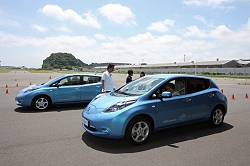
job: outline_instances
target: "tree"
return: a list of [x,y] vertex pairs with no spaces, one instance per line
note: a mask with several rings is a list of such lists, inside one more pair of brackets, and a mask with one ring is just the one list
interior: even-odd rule
[[48,57],[44,60],[43,61],[42,68],[45,69],[69,69],[83,67],[89,67],[89,65],[82,62],[80,59],[76,59],[71,53],[64,53],[58,52],[60,53],[53,53]]

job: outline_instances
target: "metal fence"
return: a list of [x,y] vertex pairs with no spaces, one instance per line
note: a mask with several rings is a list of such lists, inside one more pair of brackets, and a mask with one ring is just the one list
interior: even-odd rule
[[[116,69],[116,72],[125,73],[127,73],[128,70],[131,69],[135,72],[133,73],[139,73],[142,71],[143,71],[147,74],[166,74],[170,73],[177,74],[185,74],[204,75],[219,75],[224,76],[222,75],[229,76],[245,76],[250,77],[250,67],[240,68],[196,68],[198,67],[190,68],[162,68],[158,67],[160,68],[120,68]],[[103,72],[105,69],[102,68],[98,69],[98,68],[93,70],[96,72]]]

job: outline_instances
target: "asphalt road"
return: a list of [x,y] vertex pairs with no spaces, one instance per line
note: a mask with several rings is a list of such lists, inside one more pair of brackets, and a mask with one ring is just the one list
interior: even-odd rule
[[[34,74],[18,71],[20,72],[2,73],[0,75],[0,165],[7,166],[25,166],[30,165],[40,166],[63,165],[116,166],[118,165],[123,166],[148,166],[157,165],[161,166],[170,165],[181,166],[185,165],[200,166],[233,166],[237,165],[244,166],[249,165],[250,161],[250,119],[250,111],[249,106],[250,98],[245,98],[246,94],[250,95],[250,80],[214,79],[227,97],[229,106],[228,113],[225,118],[224,124],[219,128],[211,128],[205,124],[199,124],[165,131],[154,134],[146,144],[141,146],[133,146],[129,144],[124,140],[110,140],[95,137],[85,132],[81,125],[81,112],[86,105],[82,105],[55,107],[46,112],[38,112],[32,109],[23,108],[16,105],[14,99],[19,90],[31,84],[40,83],[46,81],[59,75],[58,73],[46,74]],[[115,83],[117,87],[123,85],[125,81],[126,75],[117,74],[113,74]],[[231,99],[233,94],[235,100]],[[7,89],[9,94],[5,94]],[[139,77],[135,75],[134,78]]]

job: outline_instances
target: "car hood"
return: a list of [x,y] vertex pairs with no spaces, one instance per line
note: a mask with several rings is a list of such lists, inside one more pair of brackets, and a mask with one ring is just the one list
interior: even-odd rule
[[115,96],[108,94],[103,94],[103,95],[95,100],[93,100],[90,104],[91,106],[97,108],[95,109],[100,109],[102,110],[111,106],[113,106],[113,105],[118,103],[118,102],[136,100],[140,97],[138,96]]
[[25,88],[20,91],[19,92],[19,93],[23,93],[29,91],[35,90],[40,88],[44,86],[41,84],[35,84],[33,85],[28,86],[30,87]]

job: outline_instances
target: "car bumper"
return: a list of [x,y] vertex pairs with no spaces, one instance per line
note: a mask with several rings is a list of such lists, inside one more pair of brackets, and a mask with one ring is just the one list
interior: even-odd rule
[[16,104],[20,106],[31,106],[31,101],[28,99],[27,99],[26,95],[20,94],[18,94],[15,98]]
[[124,122],[120,120],[117,119],[121,119],[117,117],[105,119],[101,119],[100,117],[91,115],[83,115],[82,118],[82,127],[89,133],[95,136],[104,138],[115,139],[123,139],[124,137]]

